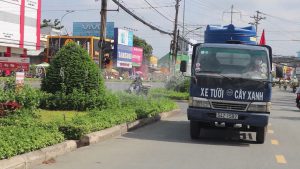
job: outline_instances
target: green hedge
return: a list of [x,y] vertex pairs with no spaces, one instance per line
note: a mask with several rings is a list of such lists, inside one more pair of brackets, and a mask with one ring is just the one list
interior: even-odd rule
[[61,124],[59,128],[59,129],[65,136],[65,138],[70,139],[79,139],[84,135],[92,132],[99,131],[103,129],[112,127],[113,126],[127,122],[133,121],[138,118],[137,117],[134,110],[133,109],[129,109],[123,108],[125,109],[113,109],[100,111],[98,110],[94,110],[85,116],[83,116],[75,117],[72,121],[67,123],[68,124]]
[[28,152],[42,148],[62,142],[64,140],[64,136],[58,129],[58,125],[54,123],[43,123],[36,118],[31,115],[33,114],[32,110],[25,109],[21,109],[17,114],[8,116],[4,118],[0,118],[0,159],[5,159],[10,157]]
[[56,130],[51,130],[40,127],[27,127],[27,128],[16,126],[0,126],[0,159],[4,159],[20,154],[35,150],[49,146],[58,143],[63,142],[64,138],[62,134]]
[[17,89],[11,88],[8,90],[0,89],[0,102],[3,103],[9,101],[15,101],[19,103],[22,107],[23,108],[27,109],[34,110],[40,105],[40,101],[42,96],[42,92],[40,90],[34,89],[29,86],[26,85],[22,88]]
[[165,97],[176,100],[188,100],[189,98],[189,93],[187,92],[178,92],[170,90],[169,90],[162,88],[159,88],[155,89],[151,89],[149,94],[153,97]]
[[172,110],[178,107],[177,106],[176,103],[168,99],[164,98],[150,98],[122,93],[119,93],[118,95],[120,99],[120,104],[121,108],[110,109],[106,109],[101,111],[99,110],[93,110],[89,112],[86,116],[80,116],[76,117],[71,121],[64,124],[59,125],[59,130],[64,133],[66,139],[80,139],[84,135],[88,133],[97,131],[127,122],[130,122],[142,118],[154,116],[160,113]]
[[100,94],[97,90],[93,90],[88,93],[85,92],[81,90],[74,89],[72,93],[66,94],[62,92],[56,92],[55,94],[47,93],[43,93],[42,97],[41,102],[40,108],[44,109],[55,110],[72,110],[83,111],[95,109],[99,109],[100,110],[112,108],[119,107],[119,101],[117,96],[107,91]]

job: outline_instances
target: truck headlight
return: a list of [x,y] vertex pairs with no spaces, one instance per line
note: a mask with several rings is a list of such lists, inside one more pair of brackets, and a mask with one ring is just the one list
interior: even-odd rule
[[259,112],[270,112],[271,104],[270,102],[254,102],[250,104],[248,108],[248,111]]
[[189,102],[189,106],[194,107],[209,108],[211,108],[210,102],[206,99],[205,98],[191,97],[190,96]]

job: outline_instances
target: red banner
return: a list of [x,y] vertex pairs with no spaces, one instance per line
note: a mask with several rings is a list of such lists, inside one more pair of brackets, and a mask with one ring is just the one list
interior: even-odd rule
[[20,70],[29,71],[29,63],[22,63],[6,62],[0,62],[0,70],[4,70],[3,71],[5,70],[16,71]]

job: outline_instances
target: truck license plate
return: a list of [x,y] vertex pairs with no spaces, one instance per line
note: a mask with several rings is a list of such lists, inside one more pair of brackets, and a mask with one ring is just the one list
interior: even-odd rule
[[238,118],[238,114],[228,113],[216,113],[216,118],[228,119],[232,119],[237,120]]

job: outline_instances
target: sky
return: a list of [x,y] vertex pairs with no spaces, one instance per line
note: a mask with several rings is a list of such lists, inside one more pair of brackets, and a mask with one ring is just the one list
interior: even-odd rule
[[[265,34],[267,44],[273,47],[273,54],[287,56],[295,56],[296,52],[300,51],[300,17],[299,12],[300,4],[300,0],[207,0],[185,0],[185,13],[184,10],[184,0],[181,0],[179,14],[179,24],[180,34],[184,33],[184,37],[195,39],[201,42],[207,25],[226,25],[230,24],[230,9],[233,4],[234,8],[233,24],[238,27],[242,27],[249,26],[249,22],[253,22],[252,16],[256,15],[256,11],[260,11],[266,19],[262,20],[258,27],[258,37],[264,28]],[[72,22],[95,22],[100,21],[100,16],[99,12],[101,7],[101,1],[89,0],[42,0],[42,19],[60,19],[66,12],[66,10],[74,10],[75,12],[69,14],[64,17],[62,23],[65,27],[64,32],[72,33]],[[170,32],[174,29],[175,7],[175,0],[120,0],[121,3],[146,21],[166,31]],[[134,30],[134,34],[144,39],[152,45],[154,55],[160,58],[169,52],[171,37],[152,30],[135,19],[120,9],[120,12],[112,11],[108,12],[108,22],[115,22],[116,27]],[[119,8],[110,0],[108,0],[108,8],[113,10]],[[151,9],[147,2],[154,6],[157,11]],[[184,20],[185,31],[182,33],[183,21]]]

